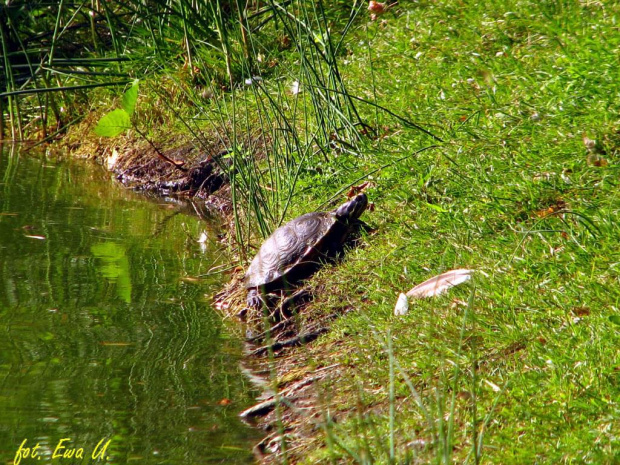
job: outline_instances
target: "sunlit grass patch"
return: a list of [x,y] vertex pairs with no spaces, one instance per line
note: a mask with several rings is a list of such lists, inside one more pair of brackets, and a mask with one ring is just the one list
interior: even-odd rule
[[[447,143],[389,166],[372,176],[369,194],[377,209],[366,220],[377,229],[338,266],[323,271],[315,278],[325,289],[316,299],[323,312],[346,304],[354,309],[335,323],[326,339],[328,354],[318,345],[315,356],[340,361],[348,370],[334,397],[342,418],[329,426],[328,448],[306,460],[337,458],[368,464],[404,460],[423,463],[476,462],[494,463],[559,462],[612,463],[618,459],[619,327],[613,322],[620,309],[618,240],[620,236],[619,147],[618,34],[613,34],[617,5],[577,3],[485,2],[465,8],[453,2],[402,4],[386,23],[369,23],[347,58],[346,77],[365,89],[371,72],[376,102],[434,128]],[[427,278],[453,268],[471,268],[483,271],[470,283],[436,299],[411,302],[408,316],[393,316],[397,295]],[[387,129],[372,158],[377,163],[414,151],[421,138],[399,129],[383,114],[378,121]],[[599,161],[584,144],[583,135],[604,142]],[[391,357],[403,368],[390,371]],[[392,434],[396,445],[395,457],[389,448]],[[390,402],[390,385],[394,384],[395,398]]]

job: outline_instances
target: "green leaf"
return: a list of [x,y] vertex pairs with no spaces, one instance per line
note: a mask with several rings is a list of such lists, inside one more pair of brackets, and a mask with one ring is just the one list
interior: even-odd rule
[[132,128],[129,114],[123,109],[116,109],[102,117],[94,130],[97,135],[107,137],[113,137],[117,136],[126,130]]
[[122,107],[127,113],[131,117],[134,111],[138,95],[139,79],[135,79],[131,87],[123,94],[121,105]]
[[617,325],[620,325],[620,315],[613,315],[609,316],[610,323],[611,322]]

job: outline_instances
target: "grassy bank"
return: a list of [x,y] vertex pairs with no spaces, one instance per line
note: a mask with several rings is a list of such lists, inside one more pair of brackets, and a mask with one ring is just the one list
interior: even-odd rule
[[[348,16],[342,7],[324,23],[322,13],[307,9],[310,28],[295,36],[296,17],[281,16],[260,31],[272,47],[250,36],[245,43],[262,58],[251,66],[243,59],[242,38],[220,46],[226,57],[237,57],[219,64],[230,72],[226,78],[187,77],[188,67],[145,80],[136,119],[155,141],[171,127],[198,140],[217,141],[223,149],[234,145],[237,197],[237,245],[258,246],[260,238],[282,221],[342,199],[348,187],[368,181],[366,192],[376,208],[362,217],[375,229],[336,266],[326,267],[310,280],[316,294],[307,311],[312,317],[344,313],[318,341],[290,353],[275,369],[282,387],[309,373],[336,366],[318,386],[319,406],[298,415],[316,426],[309,438],[290,431],[280,459],[295,458],[310,463],[345,460],[362,463],[613,463],[620,460],[619,262],[620,57],[620,6],[611,2],[447,1],[439,2],[401,2],[372,22],[364,5]],[[423,280],[455,267],[479,270],[472,282],[434,300],[415,301],[405,317],[392,315],[397,296]],[[101,100],[89,107],[101,115],[111,107],[109,96],[100,90]],[[373,129],[356,126],[361,118]],[[263,79],[251,79],[258,68]],[[338,35],[348,23],[347,36]]]
[[[360,28],[354,50],[346,59],[345,79],[391,110],[419,120],[446,140],[439,147],[397,162],[373,175],[369,194],[377,208],[365,217],[377,230],[339,266],[323,270],[314,280],[320,292],[312,306],[325,314],[345,306],[351,309],[312,350],[308,357],[317,367],[340,364],[339,378],[324,386],[325,417],[334,417],[325,429],[324,448],[312,448],[304,462],[346,459],[357,462],[484,463],[614,463],[620,459],[620,418],[619,301],[618,280],[620,115],[618,5],[590,2],[402,2],[379,21]],[[481,270],[471,285],[452,290],[448,296],[414,303],[404,318],[392,315],[397,296],[422,280],[454,267]],[[370,171],[428,143],[379,114],[378,121],[386,135],[366,154]],[[587,148],[583,137],[597,140],[597,148]]]

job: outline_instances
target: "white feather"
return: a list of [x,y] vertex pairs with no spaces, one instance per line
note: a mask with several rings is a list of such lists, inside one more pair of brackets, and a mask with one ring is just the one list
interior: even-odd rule
[[294,81],[291,86],[291,93],[294,95],[296,95],[300,93],[300,85],[299,81]]
[[443,293],[452,287],[459,285],[469,280],[474,271],[475,270],[461,269],[456,269],[444,273],[429,279],[411,289],[406,295],[412,298],[424,298],[437,296]]
[[398,316],[407,314],[408,312],[408,301],[407,297],[404,293],[400,293],[396,304],[394,310],[394,314]]

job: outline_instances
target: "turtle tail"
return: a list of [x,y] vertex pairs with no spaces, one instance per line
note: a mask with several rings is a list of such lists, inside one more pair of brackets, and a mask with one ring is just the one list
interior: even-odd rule
[[353,220],[359,218],[368,205],[368,200],[366,194],[362,193],[354,197],[354,198],[338,207],[335,211],[336,217],[343,220]]

